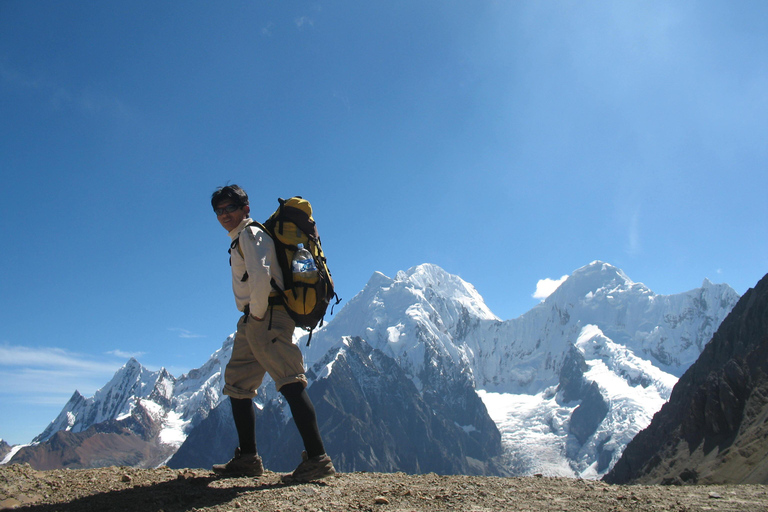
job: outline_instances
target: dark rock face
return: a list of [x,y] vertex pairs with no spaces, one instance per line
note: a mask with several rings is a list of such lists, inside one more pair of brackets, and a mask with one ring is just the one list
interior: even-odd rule
[[[453,393],[471,392],[479,405],[467,395],[460,395],[467,409],[451,415],[443,407],[436,408],[429,397],[425,398],[395,361],[359,338],[350,338],[342,350],[332,351],[313,367],[310,381],[332,362],[332,369],[329,374],[315,380],[308,390],[315,406],[326,450],[333,458],[337,469],[344,472],[361,471],[455,474],[502,474],[492,459],[501,453],[500,435],[484,407],[471,386],[465,390],[454,383]],[[171,468],[192,467],[210,468],[213,463],[224,462],[230,458],[238,442],[228,402],[224,400],[190,435],[168,464]],[[292,471],[299,462],[302,444],[292,419],[286,422],[282,403],[273,400],[261,410],[257,410],[257,445],[266,467],[275,471]],[[457,415],[467,415],[474,423],[461,426],[452,418]],[[434,402],[446,403],[435,397]]]
[[768,274],[754,288],[747,291],[721,325],[698,359],[680,379],[673,390],[669,401],[654,417],[650,425],[632,440],[615,466],[603,479],[610,483],[768,483],[768,366]]
[[563,362],[559,377],[558,392],[563,403],[567,403],[580,400],[581,402],[574,410],[571,415],[568,427],[569,433],[573,435],[581,446],[596,432],[599,426],[609,412],[609,405],[603,396],[597,383],[587,381],[584,377],[584,373],[588,370],[588,366],[582,354],[573,344]]
[[11,451],[12,447],[5,441],[1,439],[0,440],[0,460],[2,460]]
[[569,432],[575,436],[581,444],[584,444],[595,431],[606,416],[609,410],[609,406],[603,397],[597,384],[593,382],[587,389],[584,398],[579,406],[572,412],[569,424]]
[[575,346],[571,345],[569,351],[564,360],[559,375],[559,383],[558,390],[561,394],[563,402],[567,403],[582,399],[585,385],[584,373],[588,370],[588,366],[582,354]]

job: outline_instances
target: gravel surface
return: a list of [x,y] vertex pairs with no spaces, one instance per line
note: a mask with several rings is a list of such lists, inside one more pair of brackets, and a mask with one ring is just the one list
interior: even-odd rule
[[260,478],[219,478],[207,470],[140,469],[124,467],[110,467],[97,469],[37,471],[26,465],[0,466],[0,510],[61,511],[230,511],[316,512],[347,511],[366,511],[389,512],[452,510],[463,512],[498,511],[621,511],[626,510],[699,511],[768,511],[768,486],[754,485],[722,486],[615,486],[596,481],[561,478],[535,477],[507,478],[466,476],[412,475],[401,473],[343,473],[319,482],[287,485],[280,482],[280,474],[268,472]]

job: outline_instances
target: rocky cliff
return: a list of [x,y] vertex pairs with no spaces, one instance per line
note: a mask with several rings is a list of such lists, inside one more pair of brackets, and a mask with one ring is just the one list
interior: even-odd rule
[[746,292],[720,326],[695,363],[688,369],[675,386],[668,402],[654,417],[650,425],[632,440],[615,466],[604,478],[608,483],[666,483],[670,484],[693,483],[768,483],[768,353],[768,274]]

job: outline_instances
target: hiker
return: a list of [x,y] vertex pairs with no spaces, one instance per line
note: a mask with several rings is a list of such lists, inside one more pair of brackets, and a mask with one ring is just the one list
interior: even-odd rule
[[223,393],[229,396],[239,441],[234,457],[229,463],[212,466],[215,473],[227,476],[261,476],[264,470],[261,458],[257,453],[255,433],[255,412],[252,400],[266,372],[271,376],[278,391],[285,397],[305,447],[301,462],[291,475],[283,478],[304,482],[323,478],[336,473],[331,458],[326,454],[318,426],[315,409],[305,389],[307,385],[301,350],[292,340],[295,324],[280,302],[280,294],[272,289],[271,280],[283,289],[283,275],[277,260],[274,242],[270,236],[251,219],[248,197],[245,191],[236,184],[218,188],[212,195],[211,203],[218,220],[232,239],[230,254],[233,290],[237,307],[243,314],[238,323],[231,358],[225,369],[225,385]]

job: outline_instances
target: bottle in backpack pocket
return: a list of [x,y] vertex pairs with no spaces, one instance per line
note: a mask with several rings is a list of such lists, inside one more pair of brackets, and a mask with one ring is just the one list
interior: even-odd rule
[[298,244],[298,248],[294,254],[291,264],[292,271],[294,279],[312,279],[316,278],[318,273],[316,264],[310,252],[302,244]]

